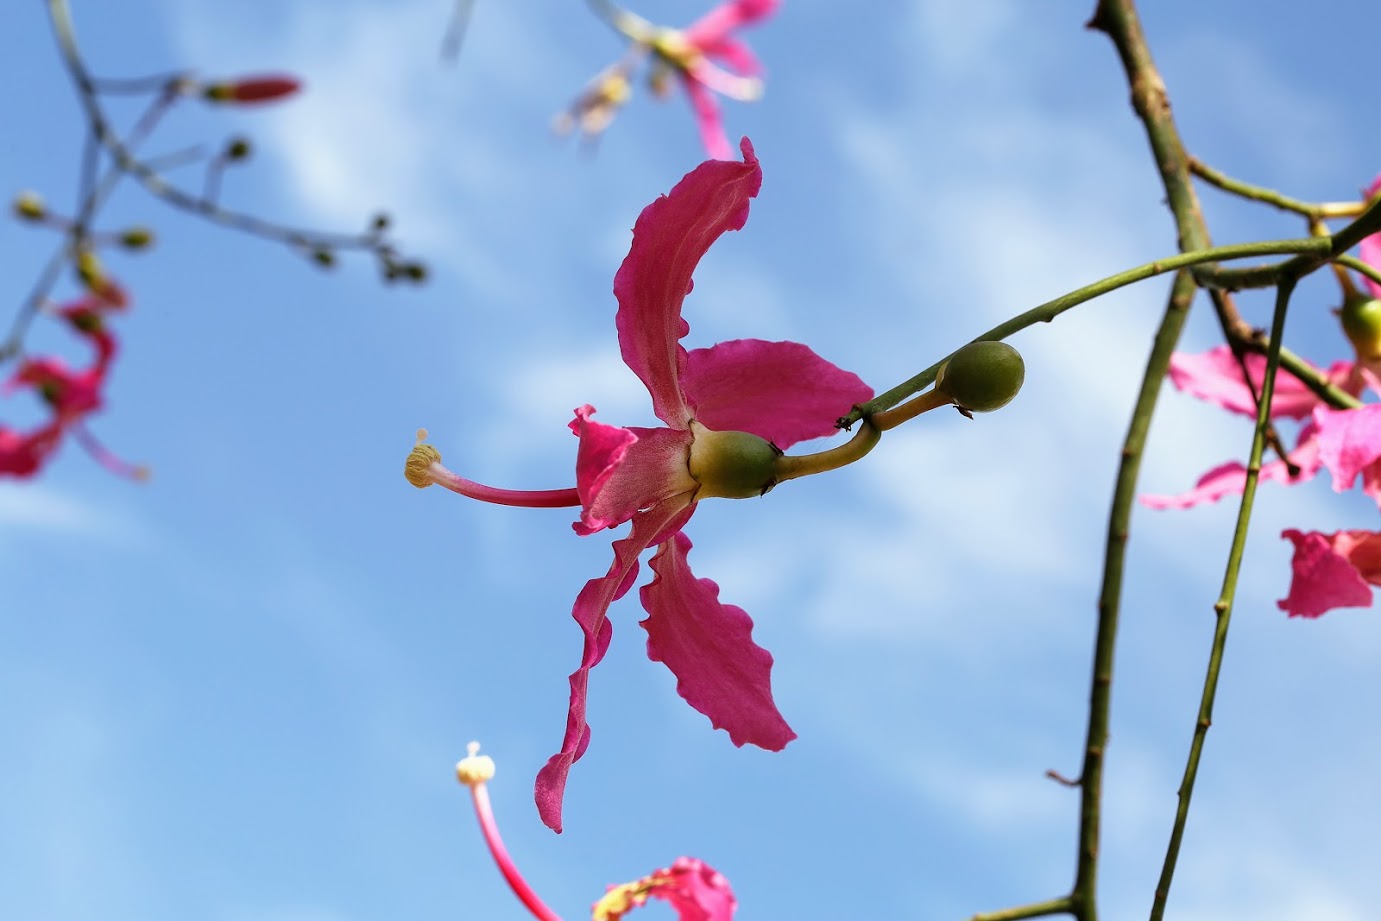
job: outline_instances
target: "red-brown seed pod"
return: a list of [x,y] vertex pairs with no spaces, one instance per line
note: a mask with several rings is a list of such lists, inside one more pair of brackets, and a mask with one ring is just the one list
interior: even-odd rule
[[203,89],[203,97],[212,102],[247,104],[275,101],[293,95],[301,89],[301,83],[297,78],[286,75],[262,75],[242,78],[234,81],[208,84]]

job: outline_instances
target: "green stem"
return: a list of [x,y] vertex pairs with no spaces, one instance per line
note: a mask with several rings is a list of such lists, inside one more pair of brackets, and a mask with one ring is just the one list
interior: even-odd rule
[[1068,896],[997,911],[977,914],[971,917],[970,921],[1018,921],[1024,919],[1061,914],[1072,914],[1072,903]]
[[1281,210],[1293,212],[1311,219],[1340,218],[1357,217],[1365,208],[1365,202],[1343,202],[1309,203],[1285,195],[1274,190],[1235,179],[1209,166],[1197,158],[1190,156],[1187,161],[1190,171],[1213,186],[1242,198],[1271,205]]
[[[1160,259],[1113,275],[1042,304],[1014,317],[978,336],[972,341],[999,340],[1040,322],[1049,322],[1068,310],[1124,286],[1186,267],[1218,261],[1277,254],[1327,252],[1330,244],[1327,237],[1306,238],[1231,245],[1178,254]],[[847,427],[867,415],[887,410],[931,384],[939,367],[954,354],[950,353],[907,381],[856,407],[838,422],[839,427]]]
[[1073,895],[1076,916],[1083,921],[1096,921],[1097,862],[1100,851],[1101,800],[1110,715],[1111,691],[1124,568],[1139,471],[1149,429],[1172,353],[1182,332],[1196,289],[1192,274],[1182,271],[1176,278],[1150,354],[1124,442],[1108,521],[1102,580],[1099,597],[1084,760],[1080,777],[1081,799],[1077,867]]
[[1334,257],[1334,262],[1359,272],[1378,284],[1381,284],[1381,269],[1363,261],[1356,257],[1346,254],[1340,254]]
[[1211,725],[1213,708],[1256,489],[1258,482],[1276,376],[1280,363],[1280,347],[1289,300],[1296,280],[1288,277],[1281,282],[1277,295],[1266,368],[1244,488],[1220,594],[1214,606],[1216,622],[1195,728],[1178,797],[1178,806],[1150,916],[1151,921],[1162,921],[1183,838],[1198,768],[1208,729]]

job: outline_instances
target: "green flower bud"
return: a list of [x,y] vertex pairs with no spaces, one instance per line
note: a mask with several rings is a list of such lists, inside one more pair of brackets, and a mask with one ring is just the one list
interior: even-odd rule
[[741,431],[713,431],[692,420],[691,427],[693,438],[688,465],[689,473],[701,485],[695,496],[697,500],[713,497],[732,498],[749,498],[765,494],[776,482],[775,463],[782,452],[766,439]]
[[149,228],[142,226],[133,226],[122,232],[119,238],[121,245],[129,249],[143,249],[151,245],[154,238],[153,231]]
[[36,221],[44,219],[47,213],[43,198],[33,191],[25,191],[18,194],[12,204],[13,211],[17,217],[29,221]]
[[938,372],[936,384],[937,391],[948,395],[962,412],[989,412],[1000,408],[1010,402],[1020,390],[1024,380],[1024,362],[1017,350],[1002,341],[982,341],[967,345],[957,351]]
[[1357,296],[1346,299],[1339,313],[1344,333],[1355,348],[1359,359],[1365,360],[1381,356],[1381,300]]

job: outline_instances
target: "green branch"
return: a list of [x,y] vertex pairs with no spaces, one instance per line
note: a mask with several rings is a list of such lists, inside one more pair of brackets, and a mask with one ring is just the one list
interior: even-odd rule
[[[1219,261],[1276,254],[1328,252],[1329,237],[1313,237],[1223,246],[1170,256],[1115,274],[1040,305],[1016,316],[978,336],[973,341],[1000,340],[1037,323],[1053,321],[1059,315],[1083,303],[1130,284],[1186,267]],[[868,415],[889,409],[932,383],[939,368],[954,353],[950,353],[910,379],[856,407],[837,423],[843,429]]]

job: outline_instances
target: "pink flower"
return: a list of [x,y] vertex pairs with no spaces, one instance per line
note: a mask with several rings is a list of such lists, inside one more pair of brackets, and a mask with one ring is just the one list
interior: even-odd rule
[[1381,585],[1381,533],[1362,530],[1342,531],[1329,535],[1316,532],[1303,533],[1290,528],[1282,533],[1295,547],[1292,565],[1292,581],[1287,597],[1278,602],[1278,606],[1292,616],[1315,618],[1335,608],[1371,606],[1373,600],[1372,585]]
[[[669,867],[660,869],[638,880],[609,888],[605,895],[592,906],[592,921],[621,921],[625,914],[646,903],[651,896],[669,903],[677,913],[678,921],[732,921],[737,902],[726,878],[701,860],[681,856]],[[519,900],[538,921],[560,921],[559,917],[544,903],[522,876],[502,841],[487,790],[487,783],[496,774],[493,759],[478,754],[479,744],[472,741],[468,747],[468,755],[456,765],[457,779],[470,789],[474,806],[484,839],[501,873]]]
[[580,666],[571,674],[567,727],[560,749],[538,774],[535,797],[542,820],[559,833],[563,795],[569,769],[583,754],[590,740],[585,699],[590,671],[603,658],[611,640],[607,608],[633,586],[641,552],[653,547],[652,581],[640,590],[649,658],[665,663],[678,678],[677,692],[740,746],[747,743],[778,751],[796,736],[777,710],[770,688],[771,655],[751,640],[752,621],[741,608],[719,602],[716,582],[694,577],[687,561],[692,542],[682,531],[700,500],[714,496],[740,498],[760,495],[774,485],[780,450],[800,441],[834,433],[834,419],[873,393],[863,382],[796,343],[737,340],[687,352],[678,342],[690,329],[680,313],[697,263],[719,235],[743,227],[762,175],[750,143],[742,142],[744,161],[706,161],[640,214],[630,250],[615,278],[618,336],[624,360],[646,385],[663,428],[617,427],[594,421],[592,406],[580,406],[569,428],[578,436],[575,489],[528,492],[499,489],[467,481],[442,467],[436,449],[420,444],[409,459],[407,476],[418,487],[437,483],[464,495],[493,503],[534,507],[581,506],[575,530],[583,536],[631,521],[631,532],[613,542],[614,560],[606,575],[590,580],[578,594],[572,614],[585,635]]
[[629,12],[615,9],[609,16],[611,24],[633,42],[624,59],[601,72],[576,101],[569,112],[557,120],[558,130],[566,130],[577,124],[586,135],[598,134],[611,122],[615,111],[631,96],[628,76],[650,52],[653,59],[649,82],[655,94],[663,97],[668,91],[668,80],[674,75],[682,85],[691,104],[705,149],[713,159],[733,159],[733,150],[724,131],[716,93],[741,101],[753,101],[761,96],[763,68],[749,47],[732,33],[743,27],[757,23],[776,12],[781,0],[727,0],[682,30],[657,26]]

